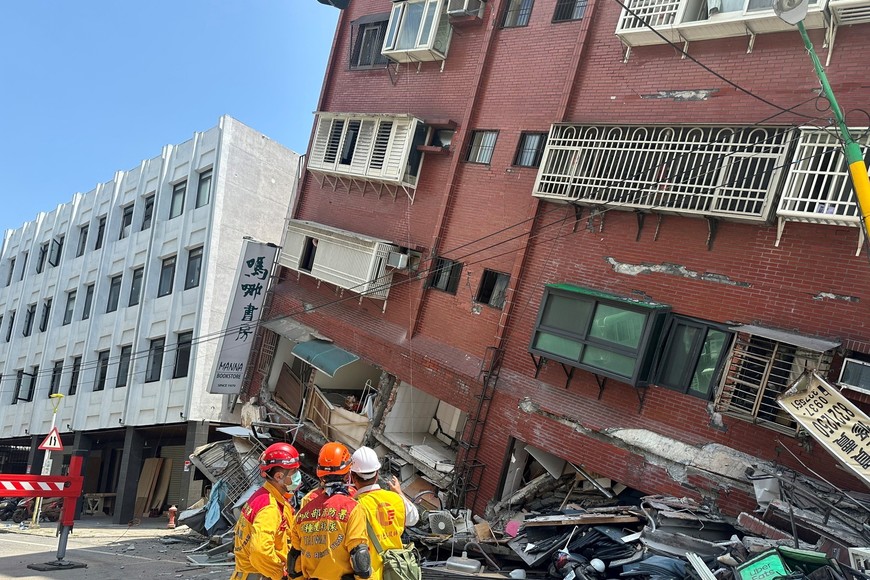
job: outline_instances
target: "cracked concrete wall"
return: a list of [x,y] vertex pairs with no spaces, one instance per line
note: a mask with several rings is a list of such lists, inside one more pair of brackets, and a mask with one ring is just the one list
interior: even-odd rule
[[751,288],[752,286],[749,282],[734,280],[725,275],[708,272],[699,272],[689,269],[682,265],[669,263],[653,264],[632,264],[620,262],[609,256],[604,258],[611,267],[615,273],[636,276],[644,274],[658,273],[692,279],[746,288]]

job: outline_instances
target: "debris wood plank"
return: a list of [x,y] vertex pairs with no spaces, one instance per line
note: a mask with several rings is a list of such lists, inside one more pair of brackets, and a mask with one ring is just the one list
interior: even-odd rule
[[582,514],[577,514],[569,516],[560,515],[548,516],[541,516],[531,519],[527,519],[524,523],[525,527],[563,525],[590,525],[613,524],[636,523],[642,521],[639,517],[631,515]]

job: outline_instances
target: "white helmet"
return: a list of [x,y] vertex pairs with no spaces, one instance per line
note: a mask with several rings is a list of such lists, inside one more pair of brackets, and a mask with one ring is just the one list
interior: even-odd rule
[[374,477],[375,473],[382,467],[375,451],[371,447],[362,446],[353,453],[352,458],[351,472],[355,473],[362,479],[366,480]]

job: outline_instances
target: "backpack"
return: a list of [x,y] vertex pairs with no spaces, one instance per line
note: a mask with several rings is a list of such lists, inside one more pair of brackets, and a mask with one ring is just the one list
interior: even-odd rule
[[383,550],[381,545],[371,525],[367,519],[366,524],[369,537],[375,549],[381,557],[383,564],[383,580],[421,580],[422,575],[417,550],[412,542],[399,549]]

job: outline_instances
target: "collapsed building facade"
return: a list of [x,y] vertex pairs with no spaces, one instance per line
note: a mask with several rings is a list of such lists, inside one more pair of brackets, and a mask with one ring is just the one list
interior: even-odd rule
[[[776,398],[808,370],[822,374],[860,408],[870,403],[869,264],[844,157],[799,35],[775,16],[770,2],[710,8],[692,0],[622,4],[597,0],[354,0],[339,18],[298,196],[282,242],[280,278],[272,289],[253,374],[244,394],[253,417],[292,427],[297,443],[314,451],[323,439],[381,446],[408,489],[480,512],[510,499],[545,471],[555,479],[572,470],[617,494],[625,490],[690,498],[731,516],[756,507],[749,467],[814,473],[845,489],[863,490],[865,484],[845,470],[776,404]],[[870,90],[851,80],[870,41],[868,19],[834,1],[811,3],[806,22],[844,111],[866,105]],[[867,124],[856,112],[847,120]]]

